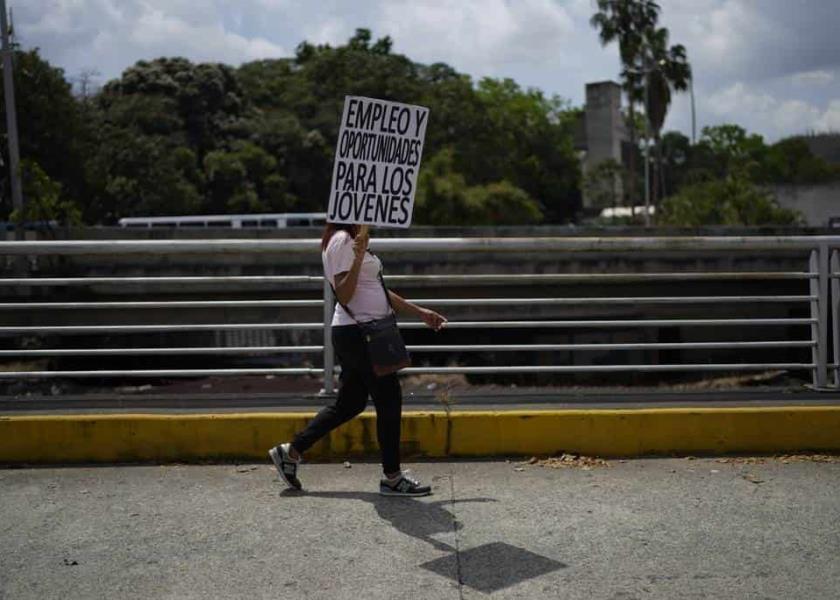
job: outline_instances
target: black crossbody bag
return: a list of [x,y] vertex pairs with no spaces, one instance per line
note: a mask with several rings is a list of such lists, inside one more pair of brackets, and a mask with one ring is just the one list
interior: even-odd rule
[[[378,277],[392,312],[387,317],[357,324],[367,345],[373,371],[378,376],[384,376],[398,371],[411,365],[411,359],[397,325],[396,315],[382,275],[380,270]],[[333,287],[333,292],[336,299],[352,319],[356,320],[351,310],[345,305],[338,301],[338,297]]]

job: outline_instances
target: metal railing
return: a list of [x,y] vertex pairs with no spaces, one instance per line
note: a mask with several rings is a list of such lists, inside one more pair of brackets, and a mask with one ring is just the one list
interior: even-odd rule
[[[696,253],[719,252],[742,253],[787,252],[802,256],[802,271],[725,271],[610,273],[531,273],[404,274],[388,276],[391,286],[415,283],[461,285],[502,284],[506,286],[591,283],[648,283],[800,281],[808,285],[797,294],[622,296],[569,297],[421,298],[414,302],[435,307],[510,307],[513,316],[523,307],[662,306],[670,307],[774,305],[800,307],[807,316],[762,318],[534,319],[489,320],[452,320],[447,330],[537,329],[541,330],[693,327],[731,328],[735,332],[757,328],[800,327],[809,334],[800,338],[682,342],[481,344],[459,343],[408,346],[412,353],[491,352],[495,353],[738,349],[749,351],[775,348],[812,349],[810,362],[748,362],[653,364],[472,365],[423,366],[406,369],[404,373],[517,374],[545,373],[808,370],[817,389],[840,389],[840,368],[835,360],[829,365],[829,343],[833,343],[834,357],[840,345],[840,275],[840,236],[772,237],[516,238],[373,239],[372,250],[409,256],[421,253],[538,253],[542,255],[608,254],[619,255],[635,252]],[[294,353],[323,355],[323,368],[151,369],[0,371],[0,380],[59,378],[244,376],[248,375],[322,375],[325,393],[333,393],[336,368],[330,333],[334,302],[331,290],[322,277],[308,275],[220,276],[68,277],[8,277],[0,280],[7,289],[18,288],[143,285],[186,290],[195,285],[216,284],[244,289],[265,284],[319,286],[321,297],[309,299],[40,302],[0,302],[0,313],[19,314],[26,311],[76,311],[158,309],[323,308],[322,321],[237,323],[160,323],[88,325],[0,325],[0,338],[32,334],[71,335],[256,330],[273,331],[324,330],[323,344],[216,347],[144,347],[0,349],[0,358],[208,355],[226,356]],[[319,240],[234,240],[220,240],[0,242],[0,254],[11,256],[158,256],[205,255],[213,257],[258,254],[301,255],[318,253]],[[405,329],[423,328],[422,322],[401,322]]]

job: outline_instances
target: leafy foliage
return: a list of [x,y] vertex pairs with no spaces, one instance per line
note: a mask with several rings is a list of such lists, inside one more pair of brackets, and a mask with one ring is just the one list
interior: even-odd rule
[[543,215],[538,204],[524,190],[505,180],[484,185],[470,186],[463,175],[455,169],[455,154],[453,148],[444,148],[430,160],[421,171],[415,205],[415,218],[418,223],[433,225],[490,225],[503,223],[511,225],[534,224],[543,220]]
[[[816,184],[840,179],[840,166],[830,164],[811,153],[806,142],[800,138],[787,138],[768,146],[760,135],[748,133],[744,128],[734,124],[723,124],[718,126],[704,128],[699,143],[693,146],[686,136],[678,132],[668,132],[662,138],[659,145],[662,156],[662,170],[665,199],[661,208],[660,222],[670,224],[793,224],[799,222],[799,215],[779,208],[768,190],[771,185],[784,184]],[[690,202],[698,203],[694,208],[688,206]],[[755,202],[755,206],[750,209],[749,202]]]
[[21,165],[23,190],[27,200],[22,210],[16,210],[11,212],[10,221],[17,223],[33,222],[44,223],[55,222],[67,225],[78,225],[81,221],[81,214],[77,206],[71,202],[61,199],[61,185],[52,180],[37,163],[26,159]]
[[[36,50],[15,53],[15,70],[27,216],[73,222],[80,213],[84,222],[109,224],[124,216],[265,211],[324,211],[344,95],[363,95],[429,106],[431,114],[418,188],[415,222],[422,224],[500,224],[557,223],[572,220],[580,207],[581,172],[573,147],[573,127],[580,112],[563,99],[521,87],[508,78],[475,81],[442,62],[424,66],[394,52],[391,38],[374,39],[369,30],[359,29],[345,44],[335,47],[302,42],[292,57],[255,61],[236,68],[220,64],[196,64],[178,57],[139,62],[95,93],[76,98],[62,71],[49,65]],[[839,168],[813,156],[804,140],[784,140],[772,145],[732,124],[705,129],[700,143],[692,146],[682,134],[666,132],[658,142],[664,194],[698,199],[702,206],[691,214],[676,204],[665,213],[695,219],[697,215],[747,221],[781,214],[763,209],[762,196],[750,192],[752,183],[811,183],[840,178]],[[635,28],[659,14],[656,2],[640,2],[641,13],[627,12],[630,0],[606,0],[598,5],[608,18],[600,32],[603,41],[619,40],[620,52],[638,62],[640,39]],[[711,188],[703,186],[717,179],[738,209],[701,209]],[[0,219],[10,217],[8,181],[4,180]],[[759,202],[758,218],[741,205],[751,198]],[[633,190],[637,173],[632,167],[627,189]],[[3,161],[7,164],[6,144],[0,144]],[[629,85],[641,81],[627,71]]]
[[[638,102],[645,107],[645,132],[649,129],[655,142],[655,170],[652,180],[652,194],[655,205],[661,194],[660,182],[663,178],[661,146],[658,141],[672,98],[672,91],[687,91],[692,75],[685,47],[679,44],[669,46],[669,30],[657,25],[661,7],[654,0],[597,0],[597,11],[589,21],[598,31],[603,46],[617,40],[621,62],[621,80],[628,99],[630,141],[632,146],[636,146],[638,127],[635,115],[635,107]],[[629,185],[631,203],[635,205],[636,185],[635,154],[631,154]]]
[[758,177],[761,181],[775,183],[800,184],[812,184],[826,182],[840,179],[840,165],[833,165],[814,155],[809,148],[808,144],[801,138],[788,138],[780,141],[767,148],[763,154],[759,170]]
[[732,175],[722,179],[693,184],[685,187],[679,193],[664,200],[658,218],[659,224],[686,226],[717,225],[742,226],[765,225],[771,224],[792,225],[801,224],[801,216],[794,211],[779,207],[772,195],[758,187],[746,178],[738,175]]
[[615,160],[610,159],[601,162],[586,174],[583,181],[583,188],[595,208],[613,207],[622,205],[622,191],[628,184],[625,168]]
[[[66,81],[62,70],[51,66],[41,58],[37,50],[16,53],[14,60],[14,74],[17,98],[16,102],[23,175],[27,177],[27,171],[38,180],[41,173],[61,185],[62,192],[72,201],[78,201],[88,193],[88,182],[83,158],[89,146],[89,130],[83,121],[80,106],[72,94],[70,84]],[[6,218],[12,210],[10,184],[3,168],[3,201],[0,207],[0,218]],[[0,149],[4,166],[9,164],[8,146],[5,133]],[[4,98],[0,95],[3,128],[5,132],[6,110]]]
[[685,136],[677,132],[667,132],[662,139],[663,163],[669,190],[676,190],[684,184],[736,175],[761,184],[811,184],[840,179],[840,167],[830,164],[811,153],[806,142],[800,138],[787,138],[768,146],[760,135],[750,134],[740,126],[733,124],[724,124],[713,127],[704,127],[699,144],[692,146]]
[[[60,187],[61,197],[79,206],[87,223],[112,223],[122,216],[267,211],[324,211],[344,95],[363,95],[430,106],[432,114],[425,147],[426,165],[439,156],[446,166],[428,172],[440,174],[441,182],[424,177],[427,204],[440,200],[455,212],[439,207],[418,211],[417,222],[503,223],[571,220],[579,205],[579,166],[571,144],[575,111],[560,98],[547,98],[535,90],[523,90],[514,81],[485,79],[477,83],[444,64],[422,65],[393,52],[391,38],[374,39],[369,31],[361,28],[341,47],[300,43],[293,57],[255,61],[236,68],[220,64],[198,64],[177,57],[138,62],[93,95],[77,99],[59,69],[54,69],[34,51],[17,54],[22,156],[38,163]],[[452,194],[438,192],[454,185]]]

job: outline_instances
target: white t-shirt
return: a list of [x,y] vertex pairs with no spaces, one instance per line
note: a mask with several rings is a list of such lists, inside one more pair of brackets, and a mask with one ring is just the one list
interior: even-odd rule
[[[381,261],[368,251],[363,259],[355,291],[347,305],[355,318],[351,317],[341,305],[336,303],[332,326],[350,325],[382,318],[387,316],[392,312],[378,275],[381,269]],[[350,271],[354,259],[353,240],[347,231],[339,230],[332,236],[322,256],[325,275],[332,286],[336,288],[335,277],[340,273]]]

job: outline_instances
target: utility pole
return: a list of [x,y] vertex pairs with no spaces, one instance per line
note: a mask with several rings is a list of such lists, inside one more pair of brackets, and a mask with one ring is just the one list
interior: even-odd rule
[[648,61],[647,51],[645,47],[643,76],[644,78],[644,92],[645,114],[645,147],[644,151],[645,171],[645,213],[644,218],[645,226],[650,226],[651,222],[650,215],[650,164],[649,160],[650,146],[650,129],[649,86],[650,68]]
[[690,92],[691,98],[691,110],[692,132],[692,136],[691,141],[692,145],[696,145],[696,121],[695,98],[693,84],[693,72],[692,75],[689,79]]
[[0,36],[2,40],[2,59],[4,86],[4,91],[9,151],[9,162],[13,209],[21,212],[23,208],[23,200],[20,176],[21,172],[20,167],[19,144],[13,74],[13,50],[10,43],[8,15],[6,4],[6,0],[0,0]]

